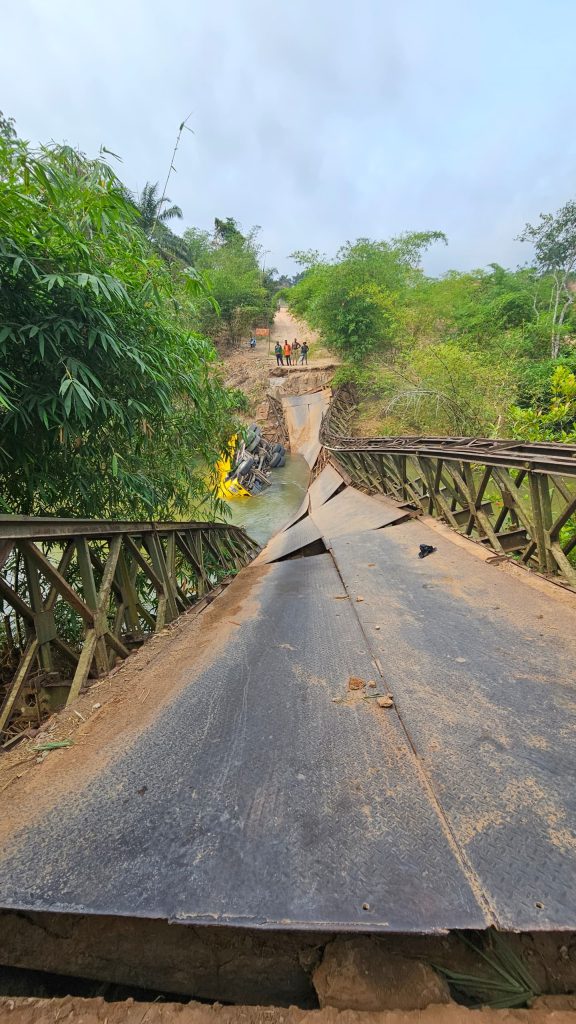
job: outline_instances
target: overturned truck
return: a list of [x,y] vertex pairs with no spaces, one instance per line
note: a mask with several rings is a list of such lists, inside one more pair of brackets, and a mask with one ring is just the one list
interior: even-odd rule
[[260,429],[255,423],[248,428],[244,440],[236,436],[231,440],[229,454],[218,465],[220,480],[219,484],[221,496],[228,497],[256,495],[270,485],[270,474],[272,469],[281,468],[285,465],[286,449],[281,443],[271,443],[264,438]]

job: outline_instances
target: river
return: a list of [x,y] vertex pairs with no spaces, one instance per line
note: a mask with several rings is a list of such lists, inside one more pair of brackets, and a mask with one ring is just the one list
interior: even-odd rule
[[309,479],[309,466],[302,456],[286,454],[286,466],[271,471],[271,485],[260,494],[252,497],[238,497],[227,502],[231,511],[230,522],[243,528],[259,544],[264,545],[282,526],[299,507],[306,493]]

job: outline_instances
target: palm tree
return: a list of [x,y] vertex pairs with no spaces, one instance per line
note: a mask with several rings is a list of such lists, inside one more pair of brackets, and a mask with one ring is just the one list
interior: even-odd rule
[[140,214],[142,230],[150,240],[154,234],[157,224],[165,225],[170,220],[183,217],[182,209],[178,205],[165,206],[172,201],[167,197],[159,197],[159,184],[147,182],[139,195],[135,200],[135,204]]

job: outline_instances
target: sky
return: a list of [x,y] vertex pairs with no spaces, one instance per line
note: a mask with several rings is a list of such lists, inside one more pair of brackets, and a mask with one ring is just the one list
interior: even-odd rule
[[573,0],[259,0],[9,0],[3,0],[0,109],[16,119],[19,135],[33,142],[66,141],[95,156],[102,144],[123,158],[118,171],[130,189],[165,179],[179,123],[188,115],[194,134],[184,133],[167,193],[184,211],[182,226],[212,227],[214,217],[235,217],[246,230],[257,223],[266,264],[292,274],[296,268],[289,256],[295,249],[316,249],[333,257],[341,243],[358,237],[387,238],[406,230],[443,230],[450,245],[436,245],[423,261],[431,275],[483,266],[494,261],[510,267],[529,260],[530,250],[515,240],[524,224],[576,197],[576,77],[575,73],[576,5]]

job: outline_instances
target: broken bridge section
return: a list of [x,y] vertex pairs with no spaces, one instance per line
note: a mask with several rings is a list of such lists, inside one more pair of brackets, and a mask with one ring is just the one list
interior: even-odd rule
[[[393,696],[396,715],[445,829],[453,841],[478,899],[499,926],[511,930],[570,929],[576,925],[576,796],[573,752],[576,735],[576,685],[573,668],[576,610],[572,600],[541,581],[531,581],[496,570],[476,548],[411,517],[403,507],[380,496],[374,498],[347,486],[337,470],[329,464],[310,485],[307,509],[259,555],[259,562],[271,562],[314,554],[313,540],[329,551],[379,671],[379,686]],[[426,559],[418,557],[421,543],[429,546],[434,553]]]
[[[38,808],[25,827],[8,833],[0,859],[0,905],[7,908],[162,918],[182,922],[315,931],[433,932],[456,928],[576,929],[576,810],[573,759],[576,713],[573,655],[576,611],[569,597],[486,564],[477,549],[413,519],[403,505],[350,488],[335,468],[328,465],[315,479],[304,502],[289,524],[211,607],[201,638],[180,646],[179,687],[147,727],[118,744],[78,788],[73,764],[90,753],[90,722],[85,725],[82,747],[58,753],[68,789],[45,813]],[[294,447],[314,462],[323,397],[320,392],[290,400],[286,415]],[[161,661],[142,673],[142,687],[162,685]],[[50,761],[37,768],[38,793],[50,780]],[[8,792],[7,814],[18,802],[17,785]],[[375,694],[391,693],[391,706],[378,707]],[[421,542],[436,549],[429,558],[417,558]],[[352,675],[366,684],[349,690]]]
[[296,515],[286,528],[272,539],[252,564],[256,565],[274,562],[300,554],[315,554],[330,547],[331,541],[338,536],[379,529],[394,523],[402,522],[409,518],[409,513],[395,503],[383,497],[373,498],[354,488],[346,485],[342,477],[332,466],[327,465],[311,485],[306,499]]
[[298,395],[282,395],[282,407],[290,442],[291,451],[302,455],[306,460],[311,468],[315,465],[321,450],[319,436],[322,418],[330,405],[331,389],[322,389],[317,391]]
[[205,667],[199,668],[192,650],[183,668],[189,683],[147,730],[82,790],[71,795],[6,845],[0,864],[0,905],[11,908],[165,918],[192,923],[223,923],[256,927],[412,931],[485,926],[487,919],[448,832],[435,807],[396,714],[385,715],[360,695],[351,705],[333,703],[346,695],[349,675],[371,678],[376,671],[356,616],[329,554],[249,570],[253,580],[248,599],[252,611],[231,643]]

